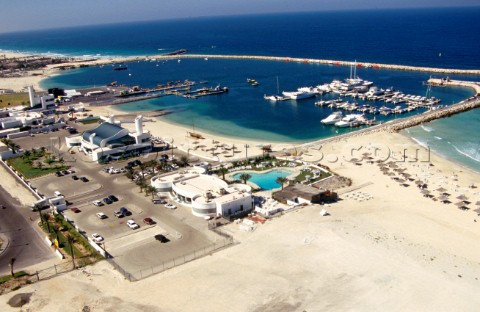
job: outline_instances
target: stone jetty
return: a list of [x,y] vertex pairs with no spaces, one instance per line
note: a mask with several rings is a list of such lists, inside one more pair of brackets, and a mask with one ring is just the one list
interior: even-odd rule
[[[263,56],[232,55],[217,55],[195,54],[184,54],[179,56],[169,57],[170,58],[202,58],[207,59],[212,58],[233,59],[256,60],[275,61],[294,62],[318,64],[348,66],[356,66],[360,67],[388,69],[393,70],[412,71],[433,73],[442,74],[459,74],[480,75],[480,69],[454,69],[444,68],[422,67],[402,65],[386,64],[362,62],[355,61],[327,60],[323,59],[301,58],[285,57]],[[150,58],[165,58],[165,56],[154,56]]]
[[430,85],[434,86],[447,87],[459,87],[457,86],[463,87],[467,87],[472,88],[475,90],[477,94],[480,94],[480,84],[479,82],[469,81],[465,81],[455,80],[445,79],[431,78],[427,81]]
[[393,132],[397,132],[404,129],[412,127],[437,119],[447,117],[476,108],[480,107],[480,97],[478,94],[458,103],[445,107],[432,110],[416,115],[404,118],[400,118],[366,128],[360,129],[356,131],[328,138],[306,143],[287,149],[283,150],[283,152],[291,152],[299,148],[307,148],[318,147],[328,142],[336,142],[349,137],[367,134],[367,133],[384,131]]

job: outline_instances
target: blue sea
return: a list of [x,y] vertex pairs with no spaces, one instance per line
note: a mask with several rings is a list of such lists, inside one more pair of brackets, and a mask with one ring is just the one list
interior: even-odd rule
[[[388,10],[323,12],[198,18],[70,28],[0,34],[0,49],[51,55],[94,57],[139,56],[154,55],[184,48],[195,54],[260,55],[311,58],[451,68],[480,69],[480,41],[478,36],[480,7],[470,8]],[[124,111],[138,111],[165,109],[174,112],[164,117],[170,122],[223,135],[273,141],[303,142],[326,137],[349,131],[321,125],[319,120],[330,114],[331,109],[314,107],[315,99],[272,103],[265,101],[263,95],[277,93],[277,76],[280,90],[292,91],[299,87],[315,85],[349,77],[349,67],[271,61],[211,59],[189,59],[148,62],[143,61],[128,64],[128,71],[113,71],[110,66],[77,69],[42,81],[42,87],[80,88],[102,85],[115,81],[129,85],[151,87],[171,81],[209,81],[204,86],[213,87],[217,85],[228,86],[230,91],[226,94],[193,100],[171,96],[118,106]],[[420,127],[410,129],[409,134],[416,139],[430,145],[434,150],[476,170],[480,170],[480,142],[471,135],[479,120],[479,111],[474,111],[431,123],[433,131],[429,132]],[[425,96],[427,89],[423,84],[432,74],[385,70],[357,68],[357,74],[383,88],[393,87],[405,93]],[[459,88],[434,88],[431,95],[441,99],[443,104],[451,104],[474,94],[472,90]],[[449,75],[453,79],[480,81],[479,76]],[[255,79],[261,84],[254,88],[246,82],[247,77]],[[435,131],[441,139],[430,138]],[[377,119],[384,120],[388,119],[376,115]]]

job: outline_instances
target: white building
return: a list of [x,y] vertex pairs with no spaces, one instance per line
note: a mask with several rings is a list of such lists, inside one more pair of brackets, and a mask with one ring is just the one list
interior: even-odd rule
[[77,136],[66,138],[66,142],[68,146],[74,146],[80,144],[80,150],[91,157],[93,161],[101,161],[109,158],[113,159],[117,159],[130,154],[136,154],[144,152],[148,152],[152,150],[151,136],[149,132],[143,131],[142,116],[138,116],[135,120],[136,131],[132,132],[116,124],[108,122],[104,122],[94,129],[85,131],[81,137]]
[[179,173],[153,177],[150,184],[158,190],[165,192],[170,192],[175,199],[183,204],[191,207],[193,215],[200,217],[221,215],[227,217],[239,213],[253,210],[253,198],[251,194],[251,187],[244,184],[239,184],[229,185],[224,181],[214,176],[204,174],[203,168],[195,168],[190,170],[185,170]]

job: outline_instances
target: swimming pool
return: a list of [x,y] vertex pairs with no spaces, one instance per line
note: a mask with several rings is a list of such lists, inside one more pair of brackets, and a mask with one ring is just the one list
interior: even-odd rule
[[233,179],[240,180],[240,175],[244,173],[248,173],[252,177],[248,181],[252,182],[260,187],[265,190],[271,190],[282,186],[275,181],[278,177],[286,177],[292,174],[293,171],[286,169],[276,169],[265,173],[245,172],[239,172],[233,175]]

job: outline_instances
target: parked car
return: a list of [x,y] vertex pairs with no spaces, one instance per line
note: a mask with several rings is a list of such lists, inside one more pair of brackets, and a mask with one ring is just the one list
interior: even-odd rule
[[64,195],[58,191],[54,191],[54,193],[53,194],[58,197],[61,196],[65,197],[64,196]]
[[165,204],[165,208],[170,209],[175,209],[176,207],[176,206],[170,203],[166,203],[168,204]]
[[104,205],[101,201],[97,200],[93,201],[93,204],[96,206],[103,206]]
[[93,241],[97,242],[98,243],[104,240],[104,238],[100,235],[97,233],[93,233],[91,236]]
[[105,198],[103,198],[103,202],[106,204],[112,204],[112,201],[107,197]]
[[152,199],[152,203],[157,204],[167,204],[167,201],[163,199]]
[[102,212],[98,212],[100,213],[96,213],[96,216],[101,219],[109,218]]
[[79,213],[82,211],[78,208],[71,208],[69,209],[75,213]]
[[67,169],[69,170],[65,170],[70,174],[74,173],[76,172],[72,169]]
[[108,198],[113,202],[117,202],[118,200],[118,198],[117,197],[113,195],[109,195]]
[[77,175],[73,175],[71,178],[74,180],[78,180],[79,179]]
[[161,234],[158,234],[154,236],[156,240],[160,241],[161,243],[165,243],[169,242],[169,239],[165,237],[165,236]]
[[80,180],[83,182],[88,182],[89,180],[89,179],[85,177],[81,177]]
[[58,172],[55,172],[55,175],[58,177],[64,176],[63,175],[60,171],[56,171]]
[[151,225],[155,224],[155,221],[149,217],[147,217],[143,219],[143,223],[148,224],[146,225]]
[[132,214],[131,213],[127,208],[123,207],[122,206],[119,210],[124,216],[128,216]]
[[131,228],[132,229],[138,229],[140,226],[133,220],[131,219],[126,222],[127,226]]
[[116,216],[118,218],[123,218],[124,216],[124,215],[119,209],[118,211],[114,211],[114,216]]

